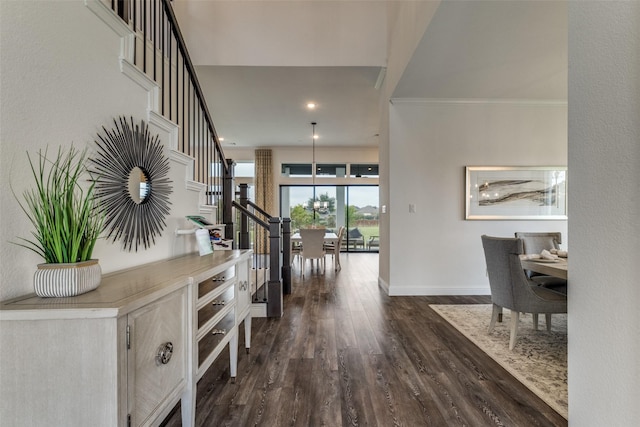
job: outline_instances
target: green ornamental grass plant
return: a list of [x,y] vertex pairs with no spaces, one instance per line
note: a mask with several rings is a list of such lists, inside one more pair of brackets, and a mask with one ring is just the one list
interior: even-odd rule
[[81,181],[86,176],[90,177],[85,165],[87,157],[87,149],[80,151],[72,146],[67,151],[60,147],[55,158],[49,160],[47,151],[38,150],[37,162],[27,152],[27,155],[36,186],[23,192],[24,204],[16,197],[22,209],[28,216],[35,229],[32,233],[34,240],[19,238],[22,242],[17,244],[33,251],[43,257],[46,263],[54,264],[61,263],[74,263],[90,260],[96,242],[104,227],[104,214],[94,198],[95,181],[88,179],[84,188]]

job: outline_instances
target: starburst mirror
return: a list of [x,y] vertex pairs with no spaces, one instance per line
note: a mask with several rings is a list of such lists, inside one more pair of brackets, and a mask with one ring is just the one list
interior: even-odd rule
[[109,130],[103,126],[103,132],[98,134],[96,155],[91,158],[93,178],[95,182],[95,195],[106,212],[105,227],[107,238],[114,242],[121,241],[124,249],[130,251],[137,251],[139,247],[150,248],[166,226],[165,216],[169,214],[169,196],[172,191],[171,180],[167,177],[169,170],[169,160],[163,153],[163,148],[158,135],[152,137],[146,124],[142,119],[139,124],[135,124],[133,119],[120,118],[114,119],[114,128]]

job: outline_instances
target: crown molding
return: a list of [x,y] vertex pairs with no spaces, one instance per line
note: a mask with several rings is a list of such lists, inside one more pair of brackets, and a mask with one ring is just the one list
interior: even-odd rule
[[485,98],[399,98],[391,98],[390,103],[394,105],[405,104],[453,104],[498,105],[526,105],[549,106],[568,106],[568,100],[556,99],[507,99]]

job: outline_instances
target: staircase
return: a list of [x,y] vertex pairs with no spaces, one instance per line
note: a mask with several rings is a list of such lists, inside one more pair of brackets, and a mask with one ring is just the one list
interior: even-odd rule
[[[186,169],[186,189],[200,193],[200,213],[214,214],[216,223],[225,225],[225,236],[237,236],[234,224],[261,221],[254,213],[234,201],[233,162],[226,160],[201,88],[171,5],[170,0],[85,0],[87,7],[121,37],[121,50],[118,63],[122,72],[148,92],[147,122],[165,131],[169,136],[169,158],[184,165]],[[282,304],[283,286],[281,274],[287,277],[288,262],[284,263],[287,251],[281,249],[289,246],[281,241],[280,218],[271,218],[268,223],[271,256],[267,264],[262,254],[254,255],[254,267],[252,275],[254,305],[251,312],[256,317],[282,317]],[[246,240],[241,242],[234,241],[234,247],[242,249],[258,249]]]

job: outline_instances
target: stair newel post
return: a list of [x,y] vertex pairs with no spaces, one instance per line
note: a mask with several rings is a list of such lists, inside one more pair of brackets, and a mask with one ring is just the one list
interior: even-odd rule
[[[249,232],[249,219],[247,215],[241,214],[239,220],[240,224],[239,243],[239,249],[250,249]],[[248,191],[249,185],[244,183],[239,185],[239,203],[243,208],[248,209]]]
[[291,218],[282,218],[282,270],[283,290],[284,294],[291,294],[291,223]]
[[225,238],[232,239],[235,243],[234,234],[233,207],[232,201],[234,200],[234,170],[235,162],[231,159],[226,159],[226,167],[224,168],[223,183],[222,189],[223,221],[225,225]]
[[281,278],[280,257],[281,246],[280,235],[281,221],[279,217],[271,217],[269,220],[269,232],[270,266],[268,286],[268,294],[267,317],[282,317],[283,313],[283,290]]

